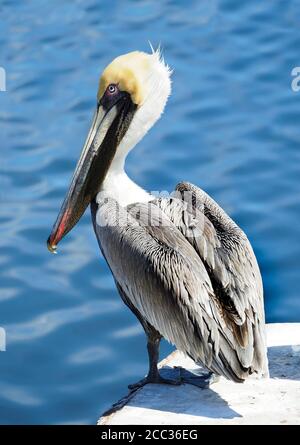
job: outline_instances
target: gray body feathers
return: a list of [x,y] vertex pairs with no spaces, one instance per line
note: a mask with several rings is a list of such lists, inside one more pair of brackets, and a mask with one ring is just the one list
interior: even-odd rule
[[147,203],[137,203],[126,208],[121,207],[111,198],[92,204],[93,224],[99,244],[118,286],[139,315],[165,338],[194,360],[217,374],[238,382],[244,381],[252,372],[262,376],[268,376],[268,368],[266,352],[262,281],[256,259],[246,235],[204,191],[188,183],[179,183],[174,198],[160,198]]

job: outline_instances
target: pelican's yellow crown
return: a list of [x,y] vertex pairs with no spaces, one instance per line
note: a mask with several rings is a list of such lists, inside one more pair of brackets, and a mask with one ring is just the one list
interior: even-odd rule
[[109,84],[117,84],[120,90],[128,92],[131,96],[132,101],[139,106],[144,102],[146,94],[144,82],[150,75],[153,61],[153,55],[138,51],[134,51],[116,58],[105,68],[100,79],[98,94],[98,100],[101,98]]

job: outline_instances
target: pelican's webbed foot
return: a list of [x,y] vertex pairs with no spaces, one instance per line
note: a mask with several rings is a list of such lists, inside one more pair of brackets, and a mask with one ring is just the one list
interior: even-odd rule
[[143,379],[134,384],[129,385],[128,388],[131,390],[135,390],[140,388],[148,384],[158,384],[179,385],[182,383],[181,379],[181,375],[180,368],[166,368],[161,370],[161,372],[150,373]]
[[204,389],[208,389],[210,386],[218,381],[220,377],[215,374],[211,372],[204,374],[200,374],[194,373],[185,369],[181,367],[175,367],[173,368],[164,368],[159,371],[161,372],[150,373],[143,379],[134,384],[129,385],[128,388],[133,391],[138,389],[150,383],[155,384],[166,384],[171,385],[190,384],[199,388]]
[[217,376],[211,372],[203,374],[203,369],[198,373],[189,371],[181,367],[165,367],[158,370],[159,347],[161,336],[154,328],[147,324],[143,318],[138,317],[142,324],[147,335],[147,347],[149,359],[149,371],[147,377],[134,384],[128,386],[131,392],[133,392],[149,383],[158,384],[179,385],[183,383],[194,385],[202,389],[209,388],[211,384],[217,382]]
[[183,383],[190,384],[202,389],[207,389],[213,384],[219,381],[220,377],[213,373],[214,372],[209,372],[205,374],[197,374],[180,367],[178,367],[180,374],[181,383]]

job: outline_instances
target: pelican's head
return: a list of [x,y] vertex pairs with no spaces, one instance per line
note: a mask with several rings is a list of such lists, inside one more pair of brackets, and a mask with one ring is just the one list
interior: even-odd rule
[[97,96],[97,105],[92,124],[77,165],[67,194],[47,242],[50,251],[55,252],[57,244],[74,226],[78,221],[87,207],[97,194],[113,162],[119,162],[123,163],[128,152],[145,134],[161,115],[171,90],[170,71],[157,50],[151,54],[136,51],[117,57],[106,67],[101,76]]

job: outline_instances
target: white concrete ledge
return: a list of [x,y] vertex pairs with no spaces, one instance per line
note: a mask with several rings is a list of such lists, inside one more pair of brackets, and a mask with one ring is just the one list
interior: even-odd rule
[[[116,404],[117,410],[101,417],[98,422],[99,425],[136,425],[140,424],[179,425],[232,424],[300,424],[300,323],[286,323],[267,325],[268,348],[270,379],[250,379],[241,385],[222,379],[207,389],[202,390],[190,385],[173,386],[163,385],[147,385],[134,393],[126,396]],[[160,363],[162,367],[182,366],[187,369],[195,368],[194,362],[176,351]]]

